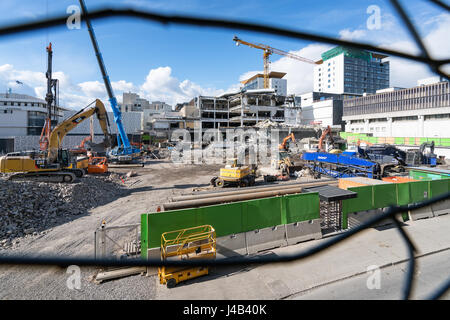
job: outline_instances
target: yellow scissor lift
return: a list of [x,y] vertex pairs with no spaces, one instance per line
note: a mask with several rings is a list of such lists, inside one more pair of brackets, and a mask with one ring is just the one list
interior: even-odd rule
[[[210,224],[196,227],[166,232],[161,235],[161,257],[162,261],[196,259],[216,259],[216,234],[214,228]],[[208,274],[208,267],[202,266],[179,266],[167,267],[163,266],[157,269],[161,284],[166,284],[168,288],[172,288],[180,282]]]

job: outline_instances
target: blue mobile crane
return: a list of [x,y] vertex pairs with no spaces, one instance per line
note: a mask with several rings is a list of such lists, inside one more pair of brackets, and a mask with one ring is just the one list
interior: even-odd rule
[[104,63],[90,20],[87,15],[87,9],[83,0],[79,0],[81,10],[87,26],[91,41],[95,51],[96,56],[104,82],[114,116],[114,120],[118,129],[117,142],[117,146],[110,151],[109,157],[112,162],[127,163],[137,160],[140,155],[140,149],[134,148],[131,145],[123,126],[121,112],[118,107],[116,98],[113,91]]

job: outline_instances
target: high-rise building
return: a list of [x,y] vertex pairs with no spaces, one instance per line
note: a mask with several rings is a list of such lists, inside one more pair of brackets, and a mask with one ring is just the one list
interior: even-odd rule
[[349,95],[354,94],[375,93],[377,90],[389,87],[389,62],[381,61],[388,56],[382,54],[342,47],[338,46],[321,54],[322,59],[318,61],[314,69],[314,91]]

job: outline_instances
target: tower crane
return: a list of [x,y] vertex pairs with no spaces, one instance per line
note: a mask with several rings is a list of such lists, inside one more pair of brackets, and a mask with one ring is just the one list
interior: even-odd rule
[[241,39],[234,35],[233,41],[235,41],[237,46],[241,44],[246,45],[250,47],[263,50],[264,75],[264,87],[266,90],[269,86],[269,58],[271,54],[277,54],[283,56],[289,57],[289,58],[312,64],[316,64],[316,62],[312,60],[272,47],[264,44],[257,44],[245,41]]

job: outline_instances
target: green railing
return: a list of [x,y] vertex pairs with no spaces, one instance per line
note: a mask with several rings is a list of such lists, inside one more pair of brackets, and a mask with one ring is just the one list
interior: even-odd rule
[[340,132],[340,137],[347,140],[347,142],[352,143],[356,143],[358,139],[361,140],[367,141],[374,144],[385,144],[383,143],[392,144],[403,145],[420,146],[422,143],[427,142],[429,143],[433,141],[435,142],[435,146],[450,147],[450,138],[428,137],[423,137],[419,138],[413,137],[372,137],[362,133],[358,133]]

